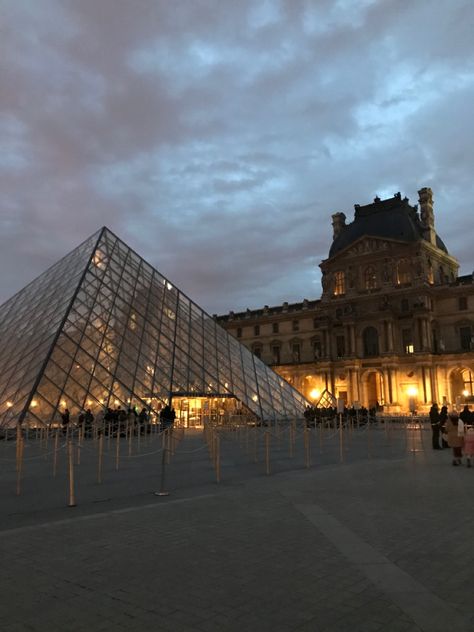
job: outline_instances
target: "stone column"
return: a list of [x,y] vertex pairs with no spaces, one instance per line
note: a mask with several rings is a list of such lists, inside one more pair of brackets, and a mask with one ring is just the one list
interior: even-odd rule
[[436,371],[436,367],[430,367],[430,380],[432,397],[433,401],[436,401],[439,405],[440,397],[438,387]]
[[393,395],[392,374],[392,369],[388,368],[387,367],[388,385],[388,398],[389,404],[392,404],[394,400],[393,399]]
[[398,375],[398,367],[392,367],[391,371],[392,385],[392,399],[393,403],[399,403],[398,381],[399,376]]
[[384,405],[388,404],[389,402],[389,396],[388,369],[385,367],[382,368],[383,384],[383,401]]

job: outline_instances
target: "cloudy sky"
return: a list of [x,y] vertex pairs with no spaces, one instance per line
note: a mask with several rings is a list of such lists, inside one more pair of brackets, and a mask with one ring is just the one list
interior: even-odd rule
[[459,258],[462,274],[473,271],[474,139],[474,1],[465,0],[0,0],[0,303],[99,228],[105,224],[211,314],[320,297],[319,262],[326,257],[332,236],[331,213],[343,210],[351,221],[354,203],[368,204],[376,194],[386,198],[399,191],[417,203],[417,190],[426,185],[434,190],[436,226],[451,253]]

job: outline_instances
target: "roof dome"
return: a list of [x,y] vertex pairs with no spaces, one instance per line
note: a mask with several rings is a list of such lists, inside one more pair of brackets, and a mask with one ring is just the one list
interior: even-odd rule
[[[391,239],[407,243],[415,242],[425,238],[423,225],[418,214],[417,206],[409,206],[409,201],[406,197],[402,199],[399,192],[392,198],[381,200],[376,197],[373,203],[365,206],[355,205],[354,222],[344,225],[332,243],[329,253],[330,258],[346,248],[363,236],[370,236]],[[436,246],[448,254],[447,248],[441,239],[436,234]]]

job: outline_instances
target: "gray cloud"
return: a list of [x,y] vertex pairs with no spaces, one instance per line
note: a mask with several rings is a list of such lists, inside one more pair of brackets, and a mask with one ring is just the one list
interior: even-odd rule
[[214,0],[161,1],[89,0],[6,0],[1,8],[0,67],[2,90],[0,94],[0,264],[2,271],[0,301],[5,299],[104,223],[211,313],[320,296],[318,262],[327,256],[331,235],[330,214],[341,209],[351,218],[352,205],[400,191],[416,202],[416,190],[425,185],[434,188],[437,229],[466,272],[472,272],[471,252],[465,236],[472,224],[473,126],[471,108],[474,87],[473,4],[468,0],[446,2],[383,0],[244,0],[237,2]]

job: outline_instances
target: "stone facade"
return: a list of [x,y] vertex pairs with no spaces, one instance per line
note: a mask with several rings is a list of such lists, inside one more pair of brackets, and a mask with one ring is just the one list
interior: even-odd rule
[[351,405],[355,403],[369,407],[379,403],[387,412],[426,411],[433,401],[458,406],[474,396],[474,287],[472,275],[458,276],[458,264],[435,231],[432,189],[424,188],[419,191],[420,210],[399,194],[386,200],[375,199],[373,203],[365,206],[355,205],[354,221],[347,225],[344,212],[332,215],[334,232],[328,258],[321,262],[323,292],[320,299],[253,310],[216,317],[217,321],[294,386],[309,400],[316,402],[325,388]]

